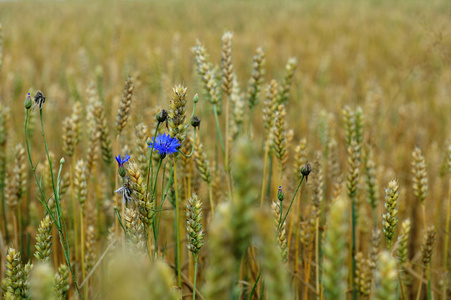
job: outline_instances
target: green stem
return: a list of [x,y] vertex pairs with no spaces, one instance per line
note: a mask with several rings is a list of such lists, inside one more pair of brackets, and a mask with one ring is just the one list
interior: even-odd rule
[[185,154],[180,150],[179,149],[179,153],[183,155],[183,156],[188,158],[191,157],[194,152],[196,137],[196,133],[197,131],[198,130],[194,129],[194,134],[192,148],[190,154]]
[[196,292],[196,288],[197,272],[198,262],[197,255],[194,255],[194,267],[195,267],[194,271],[194,275],[193,292],[193,300],[195,300]]
[[124,231],[125,233],[126,231],[124,225],[123,225],[121,217],[117,207],[115,205],[114,210],[116,214],[120,225]]
[[248,130],[248,137],[250,141],[251,138],[251,126],[253,111],[254,110],[253,107],[249,109],[248,127],[247,132]]
[[268,159],[269,148],[268,144],[270,143],[266,142],[265,145],[264,163],[263,174],[262,179],[261,196],[261,204],[260,202],[261,208],[263,205],[264,197],[265,179],[267,171]]
[[356,261],[355,257],[356,253],[356,218],[355,205],[356,199],[354,196],[352,199],[352,249],[351,253],[352,259],[352,265],[353,285],[353,290],[352,292],[353,300],[357,300],[357,290],[355,285],[356,277]]
[[[152,190],[151,191],[151,198],[154,202],[154,208],[156,211],[158,205],[157,200],[156,194],[157,188],[157,184],[159,171],[161,167],[163,159],[160,158],[159,164],[157,168],[155,179]],[[155,218],[154,216],[152,223],[153,223],[152,228],[153,226],[154,240],[155,244],[154,251],[154,256],[156,252],[157,253],[158,253],[157,244],[157,234],[155,228]],[[150,231],[148,230],[150,229],[146,228],[146,232]]]
[[177,164],[176,157],[174,157],[174,181],[176,209],[176,238],[177,260],[177,270],[178,286],[181,287],[181,261],[180,242],[180,220],[179,201],[178,196],[177,175]]
[[[28,122],[29,118],[29,109],[27,109],[24,129],[27,152],[33,175],[37,184],[39,191],[42,197],[38,199],[45,208],[47,212],[51,218],[54,222],[59,234],[59,238],[61,246],[62,246],[65,259],[71,273],[72,278],[78,294],[81,299],[84,299],[79,289],[73,270],[70,260],[69,250],[69,245],[68,241],[65,237],[63,226],[62,217],[59,204],[59,192],[56,192],[55,189],[53,175],[53,170],[51,169],[52,180],[52,184],[54,189],[55,201],[57,210],[58,218],[55,217],[48,205],[48,201],[45,201],[46,198],[40,182],[35,172],[36,168],[33,163],[30,149],[27,131]],[[47,144],[45,138],[44,125],[43,127],[42,108],[40,111],[42,133],[46,150],[48,160],[51,168],[51,163],[48,152]]]
[[[164,203],[167,196],[167,193],[169,189],[173,182],[173,180],[174,170],[172,166],[171,169],[170,177],[168,180],[168,181],[164,190],[165,191],[163,195],[162,193],[162,200],[161,202],[158,210],[161,211],[161,209]],[[156,234],[157,232],[157,240],[158,238],[159,230],[161,217],[161,213],[160,213],[158,218],[157,227]]]
[[279,224],[278,226],[278,230],[280,230],[280,225],[284,223],[289,213],[295,198],[298,191],[303,181],[305,176],[303,174],[298,185],[293,196],[290,204],[284,218],[283,219]]
[[224,162],[225,160],[225,150],[224,143],[222,137],[222,135],[220,129],[220,125],[217,110],[216,104],[214,104],[213,107],[214,116],[215,116],[216,127],[219,139],[222,151],[224,158]]
[[[449,224],[450,226],[451,210],[451,179],[450,177],[449,184],[449,191],[447,205],[447,211],[445,229],[444,253],[444,264],[443,269],[445,278],[449,280],[448,276],[449,274],[447,266],[448,254],[448,245],[449,241],[450,229]],[[443,299],[446,299],[447,295],[447,285],[446,281],[443,287]]]
[[149,162],[148,167],[147,178],[146,183],[147,181],[146,188],[146,194],[145,192],[146,198],[148,193],[148,188],[150,184],[153,180],[153,160],[152,162],[153,153],[156,137],[160,123],[161,122],[158,122],[154,133],[152,146],[150,150],[149,151]]

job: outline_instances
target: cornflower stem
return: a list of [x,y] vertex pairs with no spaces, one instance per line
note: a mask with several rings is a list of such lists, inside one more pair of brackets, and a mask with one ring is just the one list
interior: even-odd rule
[[174,187],[175,191],[176,213],[176,238],[177,260],[177,270],[178,286],[181,287],[181,261],[180,240],[180,214],[178,193],[177,178],[177,159],[175,155],[174,157]]
[[289,213],[295,198],[298,191],[303,181],[305,176],[303,174],[301,178],[301,179],[296,189],[289,206],[284,218],[283,219],[279,224],[278,227],[278,232],[280,229],[280,225],[284,223]]
[[[45,208],[51,218],[54,222],[59,234],[59,238],[61,246],[62,246],[66,262],[68,266],[75,286],[78,294],[81,299],[83,299],[83,296],[80,291],[73,270],[70,260],[69,250],[69,244],[64,234],[65,228],[63,229],[64,224],[59,203],[59,192],[54,189],[55,195],[55,201],[56,205],[57,217],[53,214],[46,201],[45,200],[46,198],[40,182],[36,174],[36,166],[34,166],[31,155],[29,142],[28,138],[27,129],[29,117],[29,109],[26,110],[26,116],[24,128],[25,138],[27,149],[27,153],[32,170],[33,175],[37,184],[39,191],[42,197],[38,199]],[[52,167],[48,152],[47,144],[45,139],[45,135],[42,116],[42,108],[40,111],[42,134],[46,150],[48,161],[49,159],[50,168]],[[52,180],[52,184],[54,188],[53,174],[52,168],[51,170]],[[60,165],[60,170],[61,172],[62,165]]]
[[261,196],[261,207],[263,206],[264,196],[265,181],[267,174],[268,157],[269,149],[268,141],[266,141],[265,146],[264,162],[263,175],[262,181]]
[[120,225],[124,232],[125,232],[125,228],[122,222],[122,220],[119,212],[117,207],[115,205],[114,210],[117,216],[118,221]]
[[198,257],[196,253],[193,257],[194,263],[194,274],[193,291],[193,300],[195,300],[196,292],[196,285],[197,273],[198,261]]
[[[173,179],[174,171],[173,167],[171,167],[171,174],[169,179],[164,190],[164,194],[162,194],[162,200],[158,209],[161,211],[161,209],[165,201],[167,194],[168,191],[172,183]],[[161,212],[158,217],[157,227],[156,231],[157,235],[157,240],[158,238],[159,231],[161,216]]]
[[354,195],[352,198],[351,210],[352,220],[351,218],[352,228],[352,249],[351,253],[352,267],[352,285],[353,289],[352,290],[352,294],[353,300],[357,300],[357,290],[355,285],[356,277],[356,261],[355,257],[356,253],[356,210],[355,206],[356,202],[356,198]]
[[[72,156],[72,161],[70,171],[70,183],[71,197],[71,201],[72,209],[71,207],[72,213],[72,224],[77,224],[76,204],[73,189],[74,191],[73,182],[73,170],[76,163],[75,155]],[[79,253],[78,248],[78,243],[74,243],[74,246],[75,260],[78,260]],[[79,226],[73,226],[74,228],[74,240],[78,240],[78,232],[77,227]]]
[[190,118],[188,123],[187,124],[185,128],[185,134],[186,132],[186,131],[189,127],[191,124],[192,119],[193,119],[197,104],[198,103],[194,102],[193,110]]
[[[295,221],[295,217],[291,219],[288,232],[287,241],[287,248],[290,249],[291,242],[292,238],[292,234]],[[300,194],[298,197],[298,201],[296,202],[295,211],[295,216],[299,216],[300,214]]]
[[226,161],[225,154],[226,154],[224,144],[222,137],[222,135],[220,129],[220,125],[217,111],[217,107],[216,104],[213,104],[213,110],[215,118],[217,132],[219,139],[222,151],[224,157],[224,161]]
[[[445,275],[444,275],[447,280],[449,280],[449,274],[447,266],[448,256],[448,248],[450,229],[451,207],[451,177],[449,180],[449,189],[447,205],[447,213],[445,229],[444,253],[444,263],[443,270]],[[447,284],[443,284],[443,299],[446,300],[447,290]]]
[[[153,180],[153,162],[152,160],[155,142],[153,142],[152,145],[151,149],[149,151],[149,160],[148,169],[150,172],[148,171],[147,175],[146,186],[146,191],[145,196],[147,197],[148,192],[148,188],[150,184]],[[158,122],[154,133],[153,140],[154,141],[155,141],[159,126],[160,126],[160,122]]]
[[[151,199],[155,200],[154,201],[154,209],[157,210],[157,205],[158,207],[156,192],[157,192],[157,188],[158,174],[162,164],[163,159],[160,158],[158,166],[156,172],[155,180],[151,192]],[[154,250],[154,256],[156,252],[157,253],[158,253],[157,244],[158,235],[155,229],[155,224],[156,218],[154,218],[153,221],[153,229],[155,245]],[[148,231],[147,227],[146,229],[146,233]]]
[[178,152],[181,153],[183,156],[188,158],[191,157],[194,152],[196,138],[196,134],[197,130],[195,129],[194,130],[193,144],[192,147],[190,154],[185,154],[181,151]]

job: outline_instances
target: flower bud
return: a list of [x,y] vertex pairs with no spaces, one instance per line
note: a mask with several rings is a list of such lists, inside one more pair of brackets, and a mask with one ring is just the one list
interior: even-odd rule
[[26,99],[25,98],[25,103],[24,105],[27,110],[31,108],[32,104],[31,96],[30,93],[28,93]]
[[63,156],[60,160],[60,165],[63,165],[65,162],[65,160]]
[[284,199],[284,194],[282,190],[282,188],[283,187],[279,186],[277,197],[279,201],[283,201]]
[[199,99],[197,92],[194,96],[193,101],[195,103],[197,103]]
[[127,173],[126,169],[122,166],[120,167],[119,168],[119,174],[121,177],[125,177]]

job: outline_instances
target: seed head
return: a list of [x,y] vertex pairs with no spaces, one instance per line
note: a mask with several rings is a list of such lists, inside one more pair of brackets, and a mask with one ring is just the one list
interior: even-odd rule
[[194,128],[199,127],[200,130],[200,125],[201,121],[199,117],[196,115],[194,115],[191,121],[191,124]]

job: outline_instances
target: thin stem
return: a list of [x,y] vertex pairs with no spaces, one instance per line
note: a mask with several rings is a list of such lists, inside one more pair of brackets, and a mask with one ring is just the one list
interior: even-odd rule
[[424,271],[422,268],[420,279],[419,286],[417,294],[416,300],[420,300],[421,295],[422,285],[423,285],[422,280],[424,272]]
[[[85,249],[84,234],[84,218],[82,208],[80,205],[79,215],[80,217],[81,235],[80,233],[81,249],[81,256],[82,274],[82,278],[84,279],[86,275],[85,266],[85,254],[84,247]],[[86,286],[84,291],[86,297]]]
[[[161,209],[165,201],[167,194],[168,191],[173,182],[173,180],[174,170],[172,166],[171,169],[170,178],[169,178],[165,188],[164,191],[165,191],[163,195],[162,193],[162,200],[159,207],[159,211],[161,211]],[[160,212],[158,219],[156,233],[157,231],[157,237],[158,239],[159,230],[160,226],[161,214]]]
[[319,228],[319,217],[316,218],[315,227],[315,264],[316,285],[316,289],[317,297],[319,297],[320,293],[319,273]]
[[225,151],[225,161],[224,166],[225,164],[225,169],[226,173],[229,173],[229,160],[228,162],[229,156],[229,128],[228,124],[229,118],[229,97],[227,97],[226,108],[225,127]]
[[281,223],[280,222],[278,227],[280,231],[280,225],[284,223],[289,213],[295,198],[298,191],[303,181],[305,176],[303,174],[301,178],[301,179],[296,189],[290,204],[288,208],[287,212]]
[[147,182],[146,189],[146,198],[148,193],[148,188],[150,184],[153,180],[153,163],[152,159],[155,142],[156,137],[160,123],[161,122],[158,122],[154,133],[152,146],[149,151],[149,159],[148,170],[147,177],[146,184]]
[[249,109],[248,127],[247,129],[248,133],[248,137],[250,141],[251,138],[251,126],[253,111],[254,110],[253,107]]
[[[445,279],[446,277],[449,281],[448,275],[449,276],[447,265],[448,257],[448,248],[450,229],[451,207],[451,177],[449,180],[449,191],[447,205],[447,213],[445,229],[444,253],[444,267],[443,267]],[[446,299],[447,291],[447,284],[443,284],[443,295],[444,299]]]
[[213,107],[214,117],[215,115],[216,127],[220,143],[223,155],[224,155],[224,161],[226,161],[225,156],[226,152],[225,151],[224,143],[222,137],[222,135],[220,129],[220,125],[217,110],[216,104],[214,104]]
[[212,216],[214,215],[214,208],[213,199],[212,186],[210,183],[208,186],[209,192],[209,196],[210,204],[211,208]]
[[194,134],[192,148],[190,154],[185,154],[180,150],[179,149],[179,154],[180,152],[183,156],[188,158],[191,157],[194,152],[196,138],[196,134],[197,130],[195,128],[194,130]]
[[[158,205],[157,200],[156,194],[157,188],[158,174],[162,164],[163,159],[160,158],[159,164],[157,168],[154,185],[151,191],[151,198],[154,202],[154,208],[156,211]],[[158,235],[155,229],[155,223],[156,219],[154,216],[153,221],[153,229],[155,246],[154,249],[155,253],[158,253],[157,245],[157,241]],[[149,230],[150,229],[146,228],[146,232],[149,232]]]
[[355,206],[356,200],[354,196],[352,199],[351,211],[352,217],[352,249],[351,253],[352,265],[352,278],[353,278],[352,282],[353,290],[352,292],[353,300],[357,300],[357,290],[355,284],[357,274],[356,273],[356,267],[357,269],[355,256],[356,254],[356,210]]
[[181,287],[181,261],[180,242],[180,220],[179,201],[178,196],[177,175],[177,160],[175,156],[174,158],[174,181],[176,209],[176,238],[177,260],[177,268],[178,286]]
[[268,142],[266,142],[265,145],[264,163],[263,174],[262,182],[261,195],[261,207],[263,206],[264,196],[265,180],[267,172],[268,158],[269,149]]
[[194,255],[194,274],[193,291],[193,300],[195,300],[196,292],[196,286],[197,272],[198,262],[197,255]]
[[[34,166],[31,155],[27,131],[28,122],[29,118],[29,109],[27,109],[24,129],[27,152],[30,164],[32,168],[32,172],[36,182],[42,198],[37,198],[45,208],[51,218],[55,223],[56,228],[57,226],[61,246],[62,246],[66,262],[68,266],[75,286],[78,294],[81,299],[84,299],[79,289],[73,270],[72,266],[70,262],[69,247],[68,241],[66,241],[63,231],[61,219],[61,215],[59,209],[59,204],[58,193],[55,193],[55,201],[57,206],[58,220],[54,215],[49,207],[47,202],[45,202],[46,197],[42,189],[41,184],[37,177],[35,170],[36,170],[36,166]],[[51,162],[49,158],[47,146],[45,139],[45,135],[44,131],[42,115],[42,109],[40,112],[41,117],[41,121],[42,133],[50,166],[51,166]],[[54,187],[53,176],[53,170],[52,173],[52,184]]]
[[124,232],[126,231],[124,225],[123,225],[121,217],[117,207],[115,205],[114,210],[117,216],[118,222],[124,231]]

